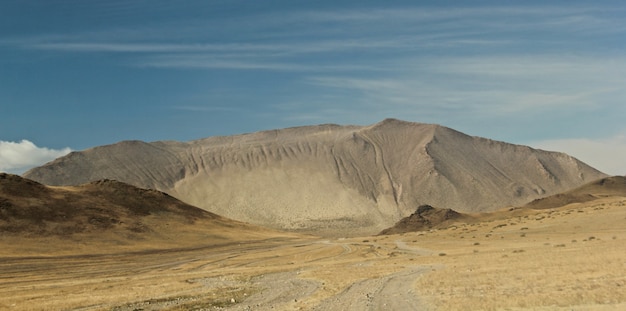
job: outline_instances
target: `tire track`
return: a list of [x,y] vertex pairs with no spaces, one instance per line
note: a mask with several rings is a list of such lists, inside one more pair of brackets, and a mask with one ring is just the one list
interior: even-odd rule
[[414,267],[379,278],[362,280],[353,284],[337,295],[326,299],[312,310],[422,310],[430,310],[420,300],[416,293],[413,285],[418,277],[429,269],[425,267]]

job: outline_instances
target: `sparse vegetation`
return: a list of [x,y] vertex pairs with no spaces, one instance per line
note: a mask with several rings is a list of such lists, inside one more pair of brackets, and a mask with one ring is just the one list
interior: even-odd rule
[[[193,226],[187,223],[176,240],[157,239],[157,230],[135,233],[138,240],[113,240],[107,244],[90,238],[47,236],[24,238],[2,235],[3,256],[0,271],[4,281],[0,285],[0,310],[63,310],[90,307],[105,310],[215,310],[232,307],[253,310],[257,307],[310,310],[326,302],[373,303],[388,290],[394,293],[408,293],[399,300],[413,297],[428,309],[446,310],[567,309],[602,308],[620,310],[626,307],[623,257],[626,210],[617,206],[623,199],[604,198],[605,209],[595,210],[588,203],[557,210],[539,226],[534,217],[546,211],[516,210],[516,225],[522,226],[522,233],[515,227],[496,227],[504,222],[512,226],[507,214],[489,215],[487,220],[466,225],[474,231],[470,235],[463,224],[425,232],[386,236],[332,239],[313,238],[269,231],[252,233],[266,237],[251,241],[254,236],[232,221],[229,225],[234,233],[223,236],[225,229],[215,230],[208,226]],[[155,226],[151,218],[143,218],[140,224],[161,230],[171,230],[181,225]],[[106,231],[99,237],[114,238],[116,234]],[[394,288],[394,281],[402,280],[404,274],[408,280]],[[584,214],[564,212],[582,209]],[[363,299],[363,292],[376,294]],[[46,258],[32,255],[45,252]],[[582,236],[587,243],[576,243]],[[265,297],[276,297],[269,304]],[[167,224],[178,224],[169,218]],[[531,238],[517,239],[527,234]],[[462,232],[467,239],[459,239]],[[206,224],[201,219],[195,224]],[[131,221],[124,225],[137,224]]]

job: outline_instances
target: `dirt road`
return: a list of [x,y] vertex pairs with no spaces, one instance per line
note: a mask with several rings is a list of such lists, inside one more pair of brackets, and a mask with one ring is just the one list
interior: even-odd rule
[[373,279],[368,279],[355,283],[339,294],[325,300],[313,310],[422,310],[429,310],[420,300],[414,288],[415,279],[428,269],[420,267],[413,267],[384,277]]
[[107,310],[165,310],[175,308],[189,309],[260,310],[359,310],[410,309],[420,303],[414,288],[415,279],[426,270],[417,266],[408,268],[380,265],[397,246],[392,242],[382,244],[342,240],[333,241],[293,240],[289,241],[272,241],[201,248],[83,256],[71,256],[16,258],[5,258],[0,263],[0,308],[19,310],[56,309]]
[[624,251],[626,244],[626,232],[623,221],[626,217],[626,199],[607,199],[602,201],[560,209],[520,213],[514,217],[504,219],[494,218],[444,229],[398,235],[324,240],[309,237],[277,238],[257,241],[174,249],[168,248],[142,251],[99,254],[97,248],[87,249],[88,254],[70,256],[49,254],[37,257],[0,253],[0,310],[237,310],[474,310],[478,309],[587,310],[623,310],[626,306]]

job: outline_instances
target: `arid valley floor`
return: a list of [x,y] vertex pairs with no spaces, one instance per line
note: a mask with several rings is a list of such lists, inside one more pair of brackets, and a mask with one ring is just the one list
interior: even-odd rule
[[53,237],[24,239],[2,236],[0,243],[5,246],[0,256],[0,309],[7,310],[389,310],[625,310],[626,304],[626,197],[612,197],[551,209],[538,210],[522,209],[507,210],[487,215],[475,215],[475,221],[453,225],[447,228],[395,235],[329,239],[283,233],[264,232],[257,237],[233,235],[231,242],[227,243],[194,237],[181,237],[175,242],[162,244],[139,240],[132,248],[115,245]]

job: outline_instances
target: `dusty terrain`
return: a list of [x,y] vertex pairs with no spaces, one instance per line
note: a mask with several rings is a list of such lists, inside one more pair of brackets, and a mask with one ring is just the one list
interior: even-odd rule
[[144,188],[161,190],[187,203],[228,218],[273,228],[333,236],[337,234],[354,236],[375,234],[414,212],[418,206],[427,204],[460,212],[479,212],[492,211],[503,206],[519,206],[543,196],[562,192],[606,176],[585,164],[566,154],[544,151],[467,135],[443,126],[388,119],[370,126],[352,126],[324,125],[292,128],[225,137],[214,137],[188,142],[159,141],[155,142],[127,141],[73,153],[25,173],[26,177],[50,185],[76,185],[102,179],[113,179]]
[[332,239],[269,233],[252,242],[250,236],[231,234],[232,243],[213,244],[210,239],[181,239],[181,246],[176,248],[164,240],[153,240],[138,244],[135,250],[96,242],[78,247],[70,254],[58,245],[81,242],[57,236],[22,238],[4,236],[0,237],[0,309],[15,310],[390,310],[613,310],[626,308],[626,196],[609,196],[586,202],[570,204],[561,208],[536,210],[521,208],[474,216],[474,222],[452,224],[449,228],[393,235]]

